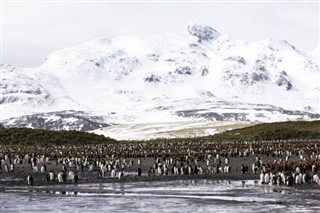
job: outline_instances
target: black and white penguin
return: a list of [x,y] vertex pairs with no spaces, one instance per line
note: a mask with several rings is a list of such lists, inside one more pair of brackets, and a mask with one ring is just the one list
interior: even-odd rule
[[116,173],[115,169],[112,169],[111,172],[111,178],[116,178]]
[[226,164],[224,167],[224,173],[229,173],[230,172],[229,168],[230,170],[230,166]]
[[174,166],[173,169],[173,175],[178,175],[179,173],[179,168],[176,166]]
[[118,174],[118,178],[120,179],[124,178],[124,169],[122,169]]
[[49,173],[49,181],[54,181],[55,179],[55,174],[52,170],[50,171],[49,171],[48,175]]
[[9,172],[9,168],[8,164],[5,164],[4,167],[5,172],[8,173]]
[[284,172],[280,172],[279,174],[281,178],[281,182],[279,183],[284,184],[286,183],[286,177]]
[[305,173],[303,173],[302,178],[302,183],[304,184],[308,182],[308,175]]
[[34,165],[33,168],[33,172],[35,173],[39,172],[37,171],[39,170],[37,165]]
[[15,166],[12,162],[12,164],[10,164],[10,172],[14,172],[15,170]]
[[225,159],[225,164],[229,164],[229,158],[227,156]]
[[287,186],[291,186],[293,184],[294,180],[294,178],[290,172],[286,177],[286,184]]
[[244,174],[246,170],[246,168],[244,164],[242,164],[240,169],[241,169],[242,174]]
[[295,184],[301,184],[302,182],[302,174],[300,173],[298,174],[296,174],[295,177]]
[[74,173],[73,182],[74,184],[78,184],[79,176],[78,178],[78,173],[76,172]]
[[92,163],[90,163],[88,167],[88,171],[91,172],[93,171],[94,167]]
[[164,175],[168,175],[168,173],[169,173],[167,164],[164,164],[163,169],[163,171]]
[[41,174],[42,173],[45,173],[47,169],[47,168],[45,164],[43,164],[40,169]]
[[67,166],[64,164],[62,167],[62,172],[65,172],[66,174],[67,170]]
[[74,177],[75,172],[74,174],[74,172],[70,170],[68,173],[67,178],[67,180],[69,180],[73,181]]
[[198,174],[202,174],[201,175],[204,173],[204,169],[200,166],[198,168]]
[[277,176],[276,174],[276,184],[279,185],[281,184],[281,177],[279,173]]
[[316,173],[315,172],[312,178],[312,181],[315,183],[319,183],[320,185],[320,179],[318,174]]
[[261,172],[260,176],[260,180],[261,184],[264,184],[265,182],[265,172]]
[[267,173],[265,173],[264,177],[264,181],[267,185],[268,184],[270,183],[270,175],[267,171]]
[[141,168],[139,166],[138,170],[137,168],[138,176],[141,176],[142,172]]
[[30,173],[27,177],[27,183],[29,186],[33,185],[33,177]]
[[59,183],[63,183],[64,182],[63,173],[64,172],[59,172],[57,176],[58,180]]
[[312,167],[312,171],[313,173],[317,173],[317,168],[313,163]]

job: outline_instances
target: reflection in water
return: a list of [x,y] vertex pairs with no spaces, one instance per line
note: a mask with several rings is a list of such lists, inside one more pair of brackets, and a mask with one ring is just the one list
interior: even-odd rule
[[[46,190],[30,189],[26,191],[29,193],[33,193],[31,194],[40,193],[52,194],[63,195],[77,195],[78,193],[78,191],[72,190]],[[23,192],[22,190],[21,192]]]
[[263,190],[264,188],[263,192],[266,193],[278,193],[285,194],[289,194],[289,191],[281,187],[277,186],[263,185]]
[[125,193],[125,190],[124,183],[120,183],[120,190],[122,195],[126,194]]
[[[42,211],[49,211],[83,212],[94,212],[98,211],[107,212],[162,212],[164,205],[167,212],[181,212],[182,209],[187,209],[191,212],[196,211],[210,212],[214,211],[219,212],[223,211],[242,212],[259,212],[266,210],[273,212],[279,212],[309,211],[320,212],[318,205],[318,196],[311,196],[320,194],[320,189],[300,190],[294,187],[262,185],[257,181],[232,181],[228,180],[224,181],[206,180],[179,180],[177,181],[159,182],[113,183],[67,185],[41,186],[24,187],[9,189],[5,189],[1,195],[0,204],[0,212],[5,212],[8,207],[12,212],[29,211],[33,211],[39,209],[39,205],[45,202],[48,209]],[[13,202],[18,199],[20,202]]]
[[76,191],[49,191],[49,193],[56,194],[57,194],[60,195],[58,194],[65,195],[76,195],[79,193]]

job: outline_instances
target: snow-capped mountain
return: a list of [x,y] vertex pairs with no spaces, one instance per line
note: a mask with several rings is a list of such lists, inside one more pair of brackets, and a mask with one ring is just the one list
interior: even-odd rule
[[1,100],[2,122],[5,126],[27,126],[37,128],[90,130],[112,124],[125,124],[154,122],[187,121],[268,121],[307,119],[316,119],[320,117],[319,110],[319,63],[317,53],[303,53],[285,40],[269,39],[251,43],[234,39],[229,36],[221,34],[212,27],[194,24],[190,24],[185,31],[160,36],[126,36],[110,39],[98,38],[80,45],[56,51],[50,54],[39,68],[17,68],[13,66],[2,64]]

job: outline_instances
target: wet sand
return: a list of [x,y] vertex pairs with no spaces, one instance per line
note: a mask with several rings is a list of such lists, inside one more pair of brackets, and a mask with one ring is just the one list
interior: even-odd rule
[[[78,184],[89,183],[96,183],[119,182],[149,181],[162,181],[173,180],[196,179],[219,179],[224,180],[228,179],[232,180],[259,179],[259,174],[254,174],[251,172],[247,172],[243,175],[240,171],[241,164],[245,164],[250,165],[254,162],[254,158],[250,157],[237,157],[235,158],[230,158],[229,163],[231,166],[231,173],[205,174],[179,175],[155,175],[157,174],[148,175],[148,172],[155,162],[154,158],[142,158],[140,166],[137,163],[138,159],[132,158],[130,159],[134,162],[132,166],[124,169],[124,176],[122,179],[116,178],[111,178],[111,172],[106,172],[104,178],[99,178],[99,172],[98,168],[94,168],[94,170],[89,172],[87,167],[82,171],[78,171],[79,179]],[[28,174],[32,174],[34,181],[34,185],[38,186],[41,185],[66,184],[70,184],[73,182],[69,181],[65,183],[58,183],[57,180],[48,182],[45,177],[46,173],[42,173],[39,171],[36,173],[33,172],[31,166],[25,163],[23,164],[15,164],[15,171],[6,173],[2,168],[2,173],[0,173],[0,187],[9,186],[20,186],[27,185],[26,178]],[[45,165],[47,165],[47,171],[53,170],[57,174],[61,169],[63,165],[62,164],[56,165],[55,161],[51,161]],[[199,165],[206,169],[205,161],[198,161],[198,165]],[[142,171],[142,175],[138,177],[137,172],[138,167],[140,167]],[[75,171],[75,168],[67,168],[67,171]]]
[[[271,175],[282,171],[290,175],[294,173],[302,175],[307,173],[310,177],[317,172],[319,176],[320,160],[320,140],[267,141],[245,142],[226,142],[222,143],[210,142],[187,142],[165,143],[151,143],[143,142],[139,143],[84,145],[23,147],[19,146],[0,146],[0,158],[1,162],[0,179],[0,187],[27,186],[27,177],[30,173],[33,178],[33,185],[37,186],[74,184],[72,180],[66,180],[62,183],[58,182],[57,174],[63,171],[66,175],[71,171],[78,174],[78,184],[93,183],[153,181],[163,181],[193,179],[238,180],[260,180],[260,175],[262,171]],[[47,181],[48,171],[54,171],[56,180]],[[224,174],[224,165],[230,166],[229,171]],[[41,166],[47,166],[47,170],[41,173]],[[115,169],[115,175],[111,179],[111,169]],[[119,180],[119,175],[122,170],[124,174]],[[8,171],[10,166],[14,166],[13,171]],[[240,169],[247,166],[245,173]],[[223,169],[217,172],[218,165]],[[256,167],[256,174],[253,170],[252,166]],[[141,177],[137,174],[141,168]],[[310,184],[316,187],[320,184]],[[38,171],[34,171],[35,165]]]
[[[231,173],[207,173],[201,174],[179,175],[174,175],[170,174],[166,175],[148,174],[148,170],[154,165],[154,158],[149,158],[141,159],[141,165],[137,164],[138,159],[134,158],[130,159],[134,162],[132,166],[124,169],[124,177],[119,180],[118,176],[115,178],[111,178],[111,172],[106,172],[103,178],[99,177],[99,169],[95,167],[93,171],[88,171],[88,167],[81,171],[77,171],[79,177],[78,184],[99,183],[133,182],[162,181],[185,180],[197,179],[218,180],[255,180],[259,181],[259,173],[254,174],[251,170],[251,166],[255,161],[255,156],[248,157],[235,157],[229,158],[229,164],[231,167]],[[47,172],[45,173],[38,172],[34,173],[30,165],[24,163],[15,165],[15,171],[6,173],[2,170],[0,174],[0,189],[27,186],[27,182],[26,178],[28,174],[32,174],[34,181],[33,185],[37,186],[72,185],[76,185],[70,179],[63,183],[58,183],[57,177],[54,181],[47,181],[46,176]],[[51,161],[47,163],[47,171],[53,170],[57,174],[61,169],[63,165],[62,164],[56,165],[57,162]],[[259,155],[260,158],[267,161],[277,159],[275,157]],[[303,184],[298,186],[299,187],[307,188],[311,186],[314,187],[320,187],[318,184]],[[240,169],[242,164],[247,165],[250,169],[243,174]],[[198,161],[198,165],[199,165],[206,169],[206,161]],[[137,176],[137,170],[139,166],[142,170],[142,176]],[[75,168],[67,168],[67,171],[75,171]]]

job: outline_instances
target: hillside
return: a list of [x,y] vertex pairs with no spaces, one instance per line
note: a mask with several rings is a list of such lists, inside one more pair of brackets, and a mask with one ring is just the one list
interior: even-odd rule
[[58,131],[46,130],[23,128],[9,128],[7,129],[0,129],[0,145],[37,145],[41,146],[52,145],[72,145],[70,144],[77,145],[87,144],[108,143],[112,143],[116,142],[115,140],[101,136],[91,133],[82,132],[78,131]]
[[[307,122],[303,121],[267,123],[233,130],[205,137],[187,138],[163,139],[159,139],[144,141],[143,142],[155,143],[162,142],[211,141],[243,141],[266,140],[307,139],[320,139],[320,120]],[[108,143],[138,143],[143,141],[118,141],[91,133],[87,133],[78,131],[58,131],[42,130],[23,128],[10,128],[8,129],[0,129],[0,145],[68,145],[72,144],[77,145],[89,144]]]
[[283,122],[269,123],[259,124],[254,126],[228,131],[218,134],[201,138],[202,140],[223,141],[242,141],[265,140],[298,139],[320,139],[320,122],[319,120],[313,121],[307,122],[309,121]]

